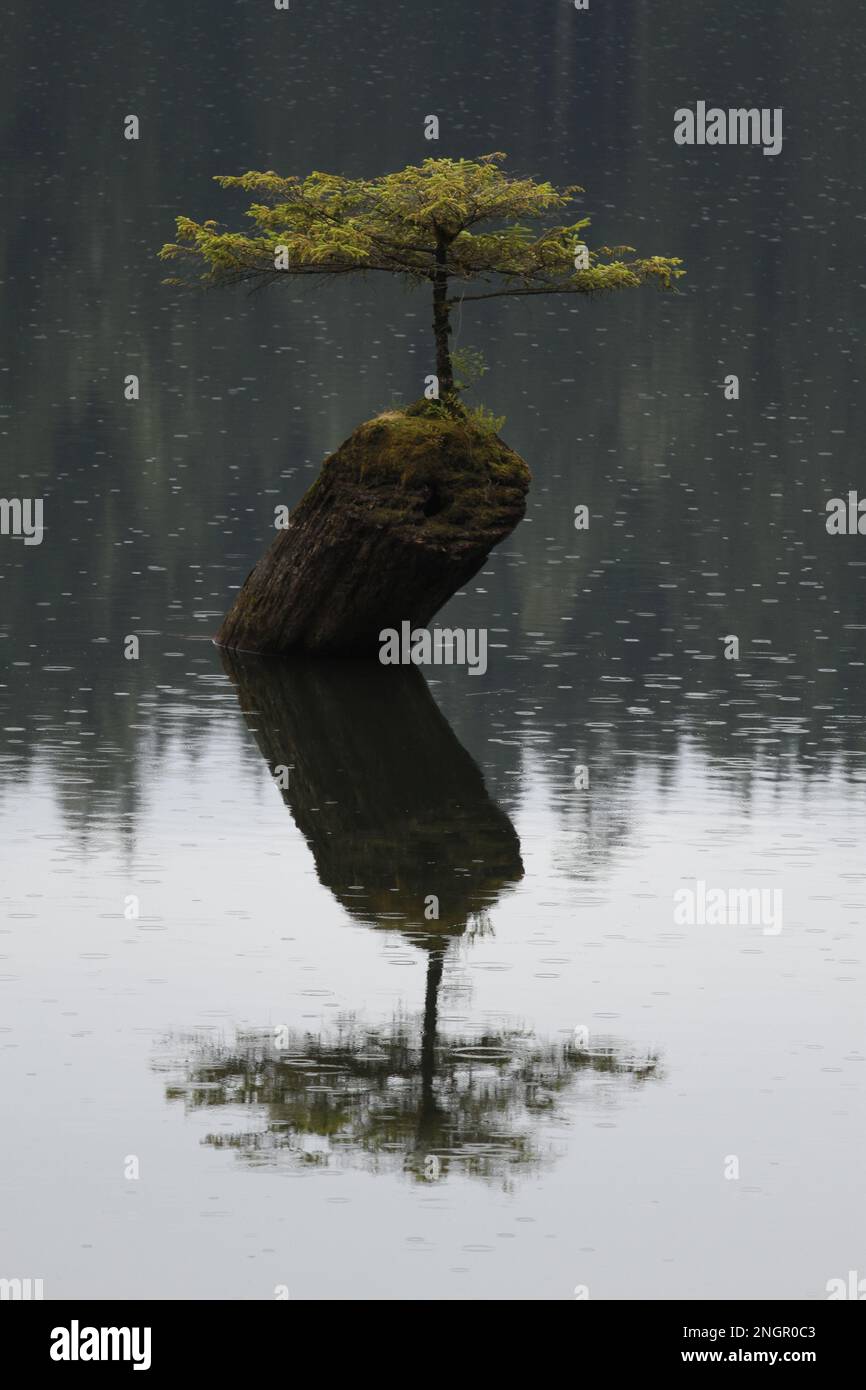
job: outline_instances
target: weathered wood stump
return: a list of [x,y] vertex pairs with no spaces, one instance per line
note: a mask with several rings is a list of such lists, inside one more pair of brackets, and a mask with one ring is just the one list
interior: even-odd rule
[[440,607],[481,569],[493,547],[508,536],[523,516],[530,475],[527,464],[495,434],[466,417],[449,415],[437,403],[421,402],[405,411],[386,413],[363,424],[326,460],[319,475],[244,584],[215,638],[222,647],[261,653],[284,653],[294,649],[337,655],[377,655],[381,631],[409,620],[413,627],[424,627]]

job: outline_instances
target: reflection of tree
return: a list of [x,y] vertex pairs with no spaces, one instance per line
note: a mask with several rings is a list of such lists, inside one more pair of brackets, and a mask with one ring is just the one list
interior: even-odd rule
[[[248,1163],[360,1161],[377,1170],[391,1162],[421,1178],[433,1178],[453,1167],[487,1178],[504,1178],[515,1167],[538,1165],[546,1155],[539,1136],[543,1121],[557,1115],[560,1099],[581,1074],[641,1080],[656,1073],[656,1059],[628,1060],[618,1048],[544,1044],[515,1029],[468,1036],[442,1036],[439,1023],[439,992],[450,941],[482,921],[499,895],[523,877],[519,841],[510,820],[489,798],[479,769],[451,731],[418,669],[381,668],[377,663],[301,659],[276,662],[224,652],[224,661],[257,744],[276,779],[280,766],[290,770],[281,794],[313,852],[320,880],[359,922],[400,931],[428,954],[423,1013],[396,1018],[390,1027],[367,1027],[347,1018],[334,1035],[241,1033],[232,1047],[193,1038],[182,1062],[172,1041],[168,1069],[183,1075],[167,1087],[168,1098],[183,1098],[189,1110],[223,1107],[230,1113],[228,1128],[208,1135],[205,1143],[234,1149]],[[427,920],[424,908],[432,894],[439,899],[439,920]],[[263,1122],[252,1130],[246,1121],[251,1111]]]
[[[398,1167],[420,1179],[434,1179],[451,1171],[507,1182],[517,1169],[531,1170],[552,1156],[552,1145],[541,1138],[542,1129],[562,1119],[562,1100],[583,1079],[638,1083],[658,1074],[656,1058],[633,1059],[612,1044],[583,1049],[573,1044],[543,1044],[519,1030],[437,1039],[436,996],[444,956],[442,952],[430,955],[424,1015],[396,1018],[390,1027],[372,1028],[346,1018],[332,1035],[257,1033],[239,1034],[233,1046],[197,1038],[168,1040],[169,1059],[161,1068],[180,1075],[166,1086],[167,1099],[184,1101],[188,1111],[223,1109],[226,1128],[206,1134],[206,1145],[234,1149],[243,1161],[255,1166],[295,1163],[300,1166],[348,1163],[377,1171]],[[261,1123],[251,1128],[250,1115]]]
[[[273,775],[279,767],[288,767],[288,785],[280,793],[313,852],[319,878],[357,920],[406,931],[420,944],[441,944],[443,934],[459,934],[484,915],[500,894],[523,878],[519,842],[509,818],[488,796],[481,773],[440,712],[418,668],[384,668],[375,662],[355,661],[243,659],[225,651],[224,661],[250,728]],[[425,917],[425,905],[433,895],[438,899],[438,919]]]

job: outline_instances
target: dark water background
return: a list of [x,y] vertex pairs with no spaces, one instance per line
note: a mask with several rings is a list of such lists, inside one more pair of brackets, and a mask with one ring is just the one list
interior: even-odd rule
[[[131,9],[20,5],[7,15],[7,77],[0,93],[4,157],[0,495],[44,497],[46,533],[41,547],[0,537],[0,1063],[4,1112],[0,1276],[44,1277],[46,1295],[270,1298],[281,1284],[295,1297],[569,1298],[580,1284],[594,1297],[823,1297],[826,1281],[862,1266],[864,792],[866,539],[826,535],[825,502],[866,484],[861,448],[864,192],[859,146],[866,25],[853,6],[635,3],[372,4],[154,3]],[[179,213],[239,221],[244,203],[210,178],[251,168],[371,175],[434,155],[474,157],[498,148],[515,172],[584,186],[592,240],[685,258],[681,293],[466,305],[457,343],[482,349],[491,370],[477,390],[535,474],[527,519],[440,620],[491,629],[487,676],[447,669],[388,681],[351,663],[282,669],[225,665],[209,637],[271,533],[275,504],[295,505],[328,452],[374,410],[418,396],[432,358],[427,297],[372,278],[327,289],[179,296],[155,256]],[[673,891],[693,880],[784,889],[785,929],[674,926]],[[673,110],[695,103],[784,108],[784,150],[675,147]],[[419,906],[440,893],[445,931],[431,936]],[[267,769],[282,762],[294,772],[282,798]],[[722,660],[725,634],[740,635],[741,661]],[[140,375],[141,401],[124,401],[123,377]],[[590,791],[574,791],[574,765],[590,766]],[[140,635],[141,660],[123,660],[127,633]],[[126,114],[140,116],[140,141],[122,139]],[[439,143],[422,138],[427,113],[440,116]],[[576,504],[590,506],[590,531],[573,530]],[[726,374],[740,376],[740,400],[723,399]]]

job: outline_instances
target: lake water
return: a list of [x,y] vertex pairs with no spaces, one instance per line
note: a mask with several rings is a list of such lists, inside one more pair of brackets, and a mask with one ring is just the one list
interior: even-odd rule
[[[840,3],[702,7],[544,3],[382,7],[150,4],[145,11],[99,3],[9,16],[17,70],[0,95],[9,173],[4,186],[0,494],[45,498],[44,544],[0,538],[0,1093],[3,1099],[0,1276],[44,1278],[45,1297],[501,1299],[824,1298],[827,1280],[863,1270],[864,912],[866,905],[866,539],[826,534],[826,500],[866,486],[862,455],[865,190],[857,152],[866,26]],[[499,148],[517,172],[583,186],[594,241],[685,258],[681,293],[466,305],[457,341],[483,350],[490,369],[474,396],[508,418],[501,432],[534,471],[526,520],[436,621],[490,630],[488,670],[395,671],[356,662],[259,662],[223,657],[211,635],[271,535],[275,504],[296,505],[327,453],[376,410],[420,395],[431,354],[427,297],[371,280],[315,290],[178,296],[155,257],[178,213],[238,220],[244,204],[210,178],[251,168],[371,175],[434,155],[474,157]],[[672,112],[696,101],[784,109],[784,149],[676,147]],[[673,895],[695,885],[782,893],[783,919],[742,925],[677,921]],[[140,375],[141,400],[124,401],[125,374]],[[141,140],[123,140],[125,114],[140,116]],[[439,144],[423,139],[426,114],[440,115]],[[126,635],[139,635],[140,660],[124,659]],[[427,896],[440,898],[439,924],[424,919]]]

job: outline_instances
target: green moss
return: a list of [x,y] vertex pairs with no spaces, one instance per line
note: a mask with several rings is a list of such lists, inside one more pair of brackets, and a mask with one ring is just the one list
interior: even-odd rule
[[401,414],[410,418],[420,417],[436,420],[449,420],[466,415],[466,410],[458,400],[453,400],[449,406],[440,400],[433,400],[423,397],[404,408],[387,413]]
[[449,537],[458,532],[469,534],[500,528],[505,517],[521,506],[531,478],[525,462],[493,432],[487,420],[481,423],[462,407],[455,411],[425,399],[402,410],[388,410],[360,426],[326,463],[322,476],[338,487],[352,489],[352,503],[384,525],[403,521]]

